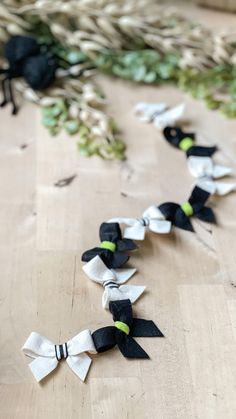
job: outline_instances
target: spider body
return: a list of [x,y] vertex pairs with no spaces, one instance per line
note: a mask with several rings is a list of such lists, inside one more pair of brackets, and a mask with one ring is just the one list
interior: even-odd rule
[[9,64],[9,68],[0,70],[1,74],[5,75],[2,81],[3,100],[0,107],[4,107],[7,103],[11,102],[13,106],[12,113],[17,114],[17,108],[14,99],[11,80],[15,78],[22,77],[32,89],[38,90],[42,90],[48,87],[54,81],[57,64],[55,60],[47,54],[40,51],[40,46],[35,39],[29,36],[15,35],[5,44],[5,56]]

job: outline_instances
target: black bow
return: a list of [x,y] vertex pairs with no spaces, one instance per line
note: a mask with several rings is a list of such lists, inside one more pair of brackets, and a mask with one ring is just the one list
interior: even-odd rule
[[102,223],[100,227],[99,234],[101,242],[100,247],[96,247],[84,252],[82,256],[82,261],[88,262],[97,255],[99,255],[108,268],[118,268],[129,260],[129,256],[124,252],[136,249],[137,247],[135,243],[130,239],[126,239],[122,238],[120,227],[118,223]]
[[211,208],[205,206],[205,204],[210,195],[208,192],[196,186],[193,190],[190,197],[188,201],[180,205],[176,203],[168,202],[162,204],[158,207],[167,220],[171,221],[175,226],[188,231],[194,231],[190,218],[192,216],[196,217],[203,221],[214,223],[216,222],[215,216]]
[[207,157],[211,157],[217,150],[216,146],[211,147],[199,146],[194,146],[195,137],[195,133],[189,133],[182,131],[182,129],[178,127],[171,127],[167,126],[163,131],[163,133],[167,141],[173,146],[177,148],[181,149],[186,152],[187,157],[192,156]]
[[109,307],[112,314],[115,325],[101,328],[96,330],[92,335],[95,346],[98,353],[104,352],[112,348],[117,345],[124,357],[131,358],[149,358],[149,356],[133,338],[134,337],[165,337],[152,320],[133,318],[131,301],[127,298],[126,300],[114,301],[110,302]]
[[40,46],[34,38],[28,36],[16,35],[11,37],[5,46],[5,56],[9,63],[9,67],[0,71],[5,77],[2,81],[2,89],[4,97],[1,107],[5,106],[9,102],[11,102],[13,106],[13,114],[17,114],[17,108],[15,103],[11,83],[11,79],[19,77],[23,77],[30,87],[37,90],[42,90],[46,88],[51,84],[55,77],[55,73],[57,66],[55,59],[45,53],[41,52]]

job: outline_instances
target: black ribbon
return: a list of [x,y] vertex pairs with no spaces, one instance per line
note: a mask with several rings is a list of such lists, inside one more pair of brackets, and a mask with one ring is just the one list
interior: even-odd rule
[[56,60],[49,55],[41,52],[40,46],[35,39],[29,36],[16,35],[11,37],[5,46],[5,56],[10,66],[6,69],[2,69],[1,73],[6,75],[2,82],[2,89],[4,98],[1,107],[5,106],[9,102],[11,102],[13,106],[13,114],[17,114],[17,108],[15,103],[11,84],[11,80],[19,77],[23,77],[29,86],[33,89],[38,90],[42,90],[48,87],[54,81],[57,64]]
[[196,217],[201,220],[207,222],[211,223],[215,223],[216,219],[213,210],[205,205],[206,202],[210,195],[208,192],[196,186],[193,190],[189,199],[187,202],[192,210],[192,215],[187,215],[183,208],[187,204],[180,205],[176,203],[168,202],[162,204],[158,207],[166,219],[172,222],[173,225],[182,229],[190,231],[194,231],[190,218],[192,216]]
[[99,234],[101,242],[101,247],[104,242],[110,243],[115,246],[113,251],[108,248],[100,247],[96,247],[91,249],[84,252],[82,256],[82,261],[88,262],[97,255],[101,257],[101,258],[108,268],[118,268],[129,260],[129,256],[125,252],[133,250],[137,248],[136,244],[130,239],[122,238],[120,227],[118,223],[102,223],[100,227]]
[[114,326],[103,327],[93,332],[92,336],[97,352],[100,353],[109,350],[117,345],[124,357],[129,358],[149,358],[148,354],[141,347],[132,337],[165,337],[152,320],[133,318],[131,301],[127,298],[126,300],[114,301],[110,302],[109,308],[113,316],[114,322],[120,322],[126,325],[129,333],[125,332],[118,327]]
[[[173,146],[177,148],[181,149],[180,145],[183,140],[187,138],[191,139],[194,143],[195,139],[195,134],[193,133],[184,132],[180,127],[171,127],[167,126],[163,131],[164,136],[167,141]],[[187,156],[211,157],[217,150],[217,146],[209,147],[192,145],[185,151]]]

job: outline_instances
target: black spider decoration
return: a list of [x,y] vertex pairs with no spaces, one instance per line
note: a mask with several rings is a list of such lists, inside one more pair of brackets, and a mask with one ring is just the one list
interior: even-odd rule
[[16,114],[18,110],[15,101],[11,81],[15,78],[22,77],[32,89],[38,90],[42,90],[48,87],[54,80],[57,67],[57,62],[53,57],[46,53],[41,52],[40,46],[34,38],[29,36],[16,35],[11,37],[9,41],[6,44],[4,50],[6,58],[9,64],[9,68],[0,70],[0,74],[4,74],[5,76],[2,81],[3,100],[0,106],[3,107],[9,102],[13,104],[12,114]]

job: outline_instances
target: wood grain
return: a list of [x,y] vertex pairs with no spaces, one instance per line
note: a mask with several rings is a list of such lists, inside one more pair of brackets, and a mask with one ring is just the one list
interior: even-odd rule
[[[89,281],[82,271],[81,252],[98,243],[98,229],[101,222],[116,216],[139,217],[147,206],[169,200],[183,201],[188,197],[193,181],[187,170],[184,155],[166,144],[161,135],[153,126],[140,123],[133,114],[133,107],[137,101],[167,101],[171,106],[185,100],[187,106],[186,119],[202,140],[220,146],[222,159],[235,169],[236,137],[236,122],[226,120],[216,112],[206,110],[205,106],[172,87],[154,88],[101,77],[98,80],[107,95],[110,113],[115,117],[128,145],[128,159],[125,163],[103,162],[96,158],[87,160],[76,153],[76,138],[67,138],[65,134],[52,139],[41,126],[39,112],[33,105],[25,104],[16,119],[10,116],[8,108],[1,111],[0,174],[0,223],[1,227],[0,248],[1,273],[0,304],[0,416],[5,419],[66,419],[84,418],[146,419],[152,416],[159,419],[232,419],[236,416],[235,394],[236,378],[236,273],[235,250],[236,224],[235,217],[236,193],[221,199],[211,199],[219,224],[211,227],[195,222],[196,234],[176,230],[172,235],[161,237],[150,233],[130,261],[130,265],[138,268],[138,273],[129,283],[147,285],[147,291],[134,307],[136,316],[153,319],[165,335],[165,339],[139,339],[140,343],[150,355],[150,361],[126,361],[116,349],[93,358],[93,363],[85,385],[75,376],[64,362],[40,385],[35,382],[26,364],[30,361],[25,358],[20,349],[30,332],[35,330],[56,342],[64,342],[84,328],[94,329],[111,323],[111,315],[101,307],[102,289]],[[66,187],[55,186],[61,180],[76,175],[73,181]],[[214,13],[203,11],[202,18],[210,21]]]

